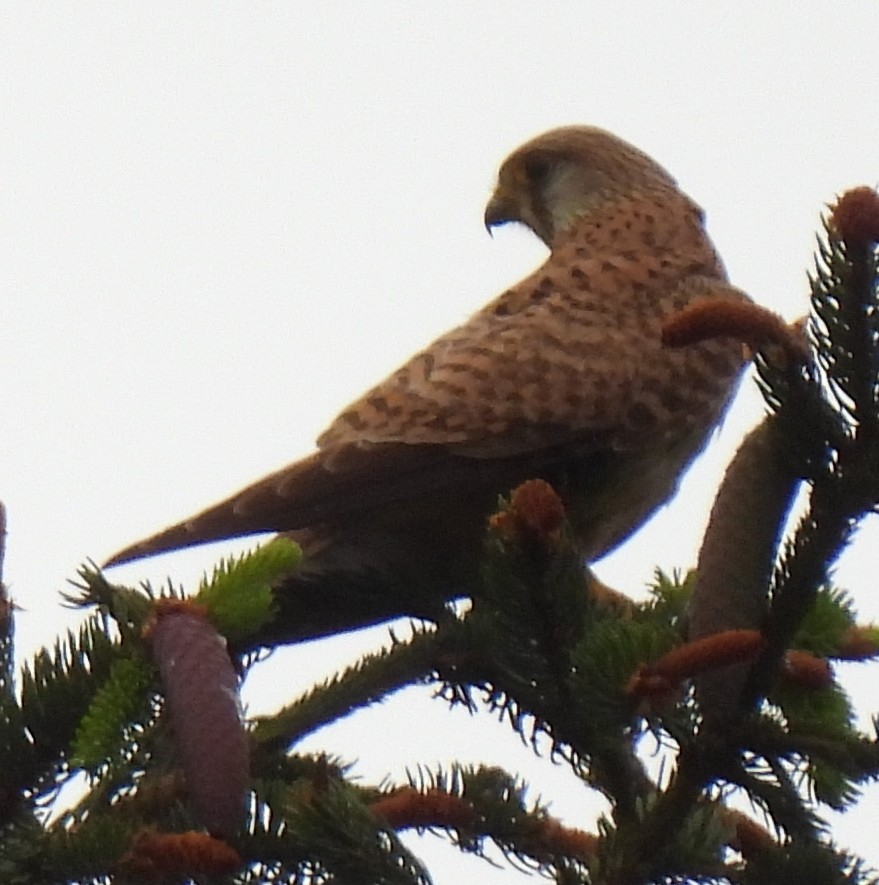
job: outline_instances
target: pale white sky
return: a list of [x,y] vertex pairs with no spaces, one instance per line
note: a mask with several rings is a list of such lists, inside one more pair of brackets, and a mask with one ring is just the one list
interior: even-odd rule
[[[521,141],[550,126],[576,122],[598,124],[629,139],[664,164],[708,213],[709,227],[735,283],[790,319],[806,311],[805,275],[822,206],[846,186],[878,181],[874,2],[836,3],[639,3],[462,3],[89,3],[0,5],[0,188],[0,259],[2,383],[0,387],[0,497],[8,506],[10,528],[5,576],[19,605],[18,646],[23,655],[50,641],[70,618],[56,596],[84,557],[102,557],[308,452],[316,435],[351,398],[542,261],[543,247],[525,232],[504,228],[491,240],[482,228],[482,209],[499,161]],[[525,775],[569,823],[593,828],[595,806],[564,770],[532,757],[503,726],[448,713],[424,692],[412,692],[314,737],[307,744],[358,759],[363,778],[402,777],[405,767],[457,758],[503,764]],[[597,570],[604,579],[637,596],[656,566],[692,565],[711,495],[737,441],[763,408],[749,380],[728,421],[671,506]],[[380,630],[287,651],[279,668],[256,676],[246,695],[253,711],[268,711],[387,635]],[[524,874],[463,858],[433,839],[417,843],[440,885],[478,876],[483,883],[524,881]],[[192,581],[232,544],[131,565],[115,574],[121,580]],[[879,618],[872,585],[876,531],[864,531],[840,563],[838,581],[854,590],[864,618]],[[841,842],[865,851],[873,792],[837,829]],[[860,666],[848,678],[870,712],[869,667]]]

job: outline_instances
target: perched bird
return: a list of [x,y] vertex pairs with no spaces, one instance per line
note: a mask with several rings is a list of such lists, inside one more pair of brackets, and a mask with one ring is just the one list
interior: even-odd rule
[[317,452],[262,479],[228,499],[113,556],[107,566],[200,543],[260,532],[286,532],[304,547],[301,567],[276,589],[280,612],[261,642],[299,641],[377,623],[402,615],[435,617],[448,600],[477,592],[484,523],[502,495],[527,478],[544,478],[561,493],[586,562],[594,562],[622,542],[674,493],[680,476],[723,416],[746,360],[738,341],[713,339],[682,349],[664,348],[659,337],[663,320],[699,298],[748,299],[731,285],[704,229],[702,210],[677,188],[674,178],[641,151],[602,129],[574,126],[551,130],[524,144],[503,163],[483,220],[488,228],[516,221],[528,226],[551,250],[544,265],[422,351],[343,411],[319,439]]

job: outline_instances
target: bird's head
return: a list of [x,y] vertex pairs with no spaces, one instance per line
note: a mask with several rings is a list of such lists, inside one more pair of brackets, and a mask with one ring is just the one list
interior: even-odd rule
[[551,130],[527,142],[510,155],[500,167],[497,184],[485,210],[484,220],[487,229],[510,222],[519,222],[529,227],[548,246],[577,219],[588,214],[608,200],[637,190],[676,189],[676,183],[664,169],[632,145],[601,129],[583,126],[571,126]]

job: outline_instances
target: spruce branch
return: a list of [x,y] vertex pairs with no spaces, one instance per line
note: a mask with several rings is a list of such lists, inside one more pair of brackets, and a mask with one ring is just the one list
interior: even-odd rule
[[[772,580],[770,613],[764,630],[768,647],[749,675],[745,698],[751,703],[765,691],[773,669],[828,580],[829,569],[850,540],[861,519],[879,505],[879,438],[875,431],[879,416],[876,391],[879,384],[879,262],[875,248],[862,243],[855,246],[841,239],[831,219],[825,223],[826,240],[820,245],[815,274],[811,279],[813,314],[810,329],[823,384],[811,381],[798,401],[806,404],[804,415],[833,415],[822,422],[808,421],[800,425],[798,437],[803,438],[803,431],[825,431],[812,438],[811,450],[824,449],[825,457],[813,460],[810,476],[811,490],[808,509],[783,553]],[[764,375],[770,406],[780,407],[782,415],[791,402],[777,377],[768,372]]]
[[[877,627],[859,624],[851,599],[828,582],[828,570],[864,515],[879,508],[879,196],[861,189],[840,199],[828,221],[813,278],[809,339],[769,312],[732,302],[696,305],[669,325],[670,342],[681,347],[713,335],[736,336],[753,349],[769,415],[733,462],[721,490],[695,578],[657,576],[650,599],[640,605],[624,600],[584,572],[558,497],[546,483],[532,480],[515,489],[492,519],[484,551],[482,588],[465,614],[448,611],[432,626],[365,658],[272,715],[244,725],[236,708],[238,682],[253,662],[247,651],[275,613],[274,585],[296,564],[297,548],[282,540],[219,566],[188,601],[178,588],[118,588],[88,565],[67,600],[92,610],[82,628],[37,655],[20,675],[21,695],[13,690],[11,606],[0,583],[0,879],[14,884],[182,882],[265,885],[276,882],[428,884],[429,872],[398,837],[405,828],[441,832],[463,851],[481,855],[493,844],[517,867],[552,877],[560,885],[626,885],[686,881],[761,884],[865,885],[878,880],[863,863],[830,842],[823,809],[849,807],[866,781],[879,777],[879,738],[859,732],[851,703],[836,682],[832,658],[874,658],[879,648]],[[603,795],[611,809],[589,832],[553,819],[542,803],[528,801],[522,779],[492,766],[417,768],[407,784],[360,784],[341,761],[293,752],[301,737],[412,684],[433,685],[439,697],[496,712],[521,736],[569,767],[578,789]],[[50,822],[41,819],[39,805],[80,769],[91,777],[85,797]],[[720,717],[703,687],[728,664],[745,670]],[[792,494],[804,482],[810,493],[806,511],[786,542],[780,540]],[[647,774],[638,743],[649,735],[663,750],[665,767],[654,782]],[[726,808],[728,794],[739,788],[764,815],[762,823]],[[226,838],[195,830],[200,821]],[[220,635],[232,640],[232,659]]]
[[380,702],[394,692],[424,680],[438,667],[443,654],[450,654],[446,633],[440,636],[435,629],[418,629],[407,641],[394,640],[390,648],[366,656],[354,666],[314,687],[301,698],[272,715],[257,718],[251,736],[262,754],[292,746],[308,734],[357,710]]

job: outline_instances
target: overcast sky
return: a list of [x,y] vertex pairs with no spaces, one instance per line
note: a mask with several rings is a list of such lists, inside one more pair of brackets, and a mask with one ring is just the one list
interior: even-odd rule
[[[806,311],[806,274],[823,205],[846,187],[879,179],[875,2],[754,3],[447,3],[132,3],[0,4],[0,179],[3,189],[0,219],[0,360],[0,496],[10,511],[5,577],[19,606],[17,645],[23,655],[50,641],[70,617],[56,596],[86,556],[100,560],[123,545],[192,512],[309,451],[316,436],[345,404],[442,331],[460,321],[544,259],[544,247],[525,231],[505,227],[489,239],[481,216],[499,161],[522,141],[553,125],[588,122],[615,131],[657,158],[707,211],[709,228],[735,283],[790,319]],[[502,725],[448,712],[415,690],[311,738],[307,746],[357,758],[363,778],[402,777],[406,766],[459,759],[503,764],[527,776],[567,822],[592,829],[595,807],[566,772],[530,755]],[[637,597],[657,564],[667,569],[692,565],[713,491],[736,444],[763,408],[749,378],[721,433],[686,480],[676,501],[597,569],[602,578]],[[283,678],[258,673],[246,695],[252,711],[268,711],[387,636],[381,630],[286,651]],[[113,574],[120,580],[193,581],[220,555],[248,546],[227,544],[135,564]],[[877,532],[867,529],[841,561],[837,581],[853,590],[864,619],[879,618],[874,583]],[[436,840],[412,841],[433,865],[437,885],[477,876],[485,883],[521,881],[524,875],[462,857]],[[837,830],[840,841],[863,851],[872,835],[867,799]],[[849,685],[875,683],[875,668],[847,667]],[[875,692],[860,691],[865,714],[875,710]]]

